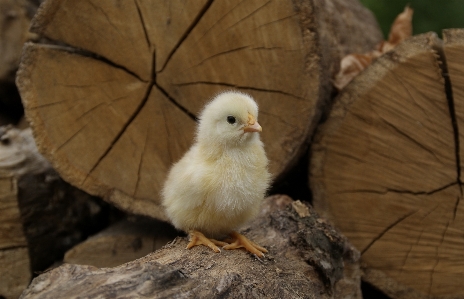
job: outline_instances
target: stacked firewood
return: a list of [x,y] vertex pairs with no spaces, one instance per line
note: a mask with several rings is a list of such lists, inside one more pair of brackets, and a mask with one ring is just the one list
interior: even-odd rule
[[[393,298],[447,298],[464,296],[460,283],[463,278],[462,197],[460,127],[464,114],[464,30],[446,30],[441,41],[434,33],[411,37],[412,9],[408,8],[396,19],[388,40],[383,41],[374,17],[357,0],[213,1],[175,1],[47,0],[41,5],[28,28],[39,1],[0,1],[5,26],[0,29],[0,40],[10,47],[0,56],[0,126],[0,151],[0,298],[35,298],[128,296],[275,297],[361,298],[360,277]],[[251,94],[259,104],[262,135],[274,180],[273,194],[282,186],[310,187],[313,196],[296,201],[278,194],[265,200],[260,216],[242,230],[270,250],[264,260],[240,251],[213,253],[201,247],[185,250],[186,238],[167,223],[159,195],[169,167],[192,145],[198,112],[213,95],[228,88]],[[15,89],[12,83],[21,56]],[[23,104],[26,120],[21,120]],[[294,177],[304,178],[292,183]],[[312,200],[316,210],[307,203]]]

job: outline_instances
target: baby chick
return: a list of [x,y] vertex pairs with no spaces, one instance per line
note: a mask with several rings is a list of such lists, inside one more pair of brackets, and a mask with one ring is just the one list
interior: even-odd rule
[[[220,251],[216,244],[226,249],[244,248],[260,257],[264,256],[266,249],[254,243],[235,231],[242,225],[257,215],[270,181],[270,175],[268,171],[268,160],[258,133],[263,130],[258,122],[258,106],[249,95],[238,92],[225,92],[216,96],[211,102],[207,104],[201,114],[195,143],[179,162],[175,163],[170,171],[162,192],[163,202],[167,215],[175,227],[189,233],[190,241],[187,248],[199,245],[206,245],[216,252]],[[229,234],[228,243],[206,238],[203,233],[209,237],[218,238]]]

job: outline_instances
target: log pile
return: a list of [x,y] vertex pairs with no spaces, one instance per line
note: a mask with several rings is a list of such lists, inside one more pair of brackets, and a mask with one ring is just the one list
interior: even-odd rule
[[1,295],[5,298],[17,298],[28,284],[32,276],[30,272],[29,257],[26,239],[20,219],[20,213],[17,198],[17,189],[16,180],[12,177],[0,177],[0,266],[0,278],[1,276],[0,285]]
[[33,276],[61,259],[64,253],[74,245],[85,239],[88,235],[96,232],[108,223],[108,213],[109,207],[99,200],[75,188],[63,181],[44,158],[37,152],[30,129],[20,130],[9,126],[0,128],[0,278],[0,295],[5,298],[18,298]]
[[[11,53],[27,40],[16,80],[31,129],[16,131],[10,127],[0,129],[0,278],[0,298],[17,298],[30,279],[54,263],[68,263],[37,276],[20,298],[97,297],[162,296],[305,298],[361,298],[360,277],[392,298],[464,298],[460,283],[463,278],[462,180],[464,97],[464,29],[446,30],[441,41],[434,33],[419,35],[402,42],[390,36],[386,49],[374,17],[355,0],[314,0],[250,1],[226,0],[174,1],[46,0],[32,21],[31,33],[25,29],[40,1],[0,0],[1,13],[0,41],[9,41],[0,51]],[[242,251],[226,251],[216,254],[201,246],[185,251],[186,240],[167,223],[158,197],[168,169],[192,143],[199,110],[213,95],[228,88],[249,93],[259,102],[262,134],[275,184],[284,183],[297,164],[309,159],[311,173],[300,176],[309,182],[318,216],[310,206],[282,195],[268,198],[259,217],[242,231],[271,251],[262,261]],[[340,60],[350,53],[372,53],[365,69],[337,95],[331,79],[339,70]],[[0,124],[17,122],[20,115],[6,101],[3,82],[12,82],[18,56],[0,53],[0,59],[11,59],[0,63],[0,109]],[[410,22],[412,11],[407,7],[401,20]],[[122,210],[116,212],[97,197]],[[304,156],[312,139],[309,158]]]
[[464,29],[443,31],[444,41],[439,40],[433,33],[413,37],[378,59],[341,92],[325,124],[320,127],[312,147],[310,182],[316,208],[337,226],[361,252],[365,270],[365,279],[394,298],[462,298],[464,294],[462,283],[464,277],[463,264],[464,241],[462,191],[462,145],[464,113],[464,59]]
[[194,1],[185,6],[181,3],[143,0],[121,2],[48,0],[41,6],[32,24],[32,31],[45,39],[42,43],[26,43],[17,80],[25,108],[40,150],[64,179],[81,189],[101,197],[125,211],[165,220],[158,195],[169,168],[190,146],[194,137],[196,116],[207,101],[218,92],[227,89],[237,89],[251,94],[260,106],[260,123],[264,129],[262,134],[271,163],[270,168],[277,180],[289,171],[306,149],[311,135],[322,113],[329,104],[332,88],[329,78],[337,69],[340,58],[350,52],[367,50],[380,41],[381,36],[373,16],[355,0],[314,1],[310,0],[261,1]]

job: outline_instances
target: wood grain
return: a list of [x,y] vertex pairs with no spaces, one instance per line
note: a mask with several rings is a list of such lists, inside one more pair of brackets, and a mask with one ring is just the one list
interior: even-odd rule
[[[339,96],[327,121],[320,129],[315,139],[310,181],[314,194],[315,206],[338,226],[361,252],[366,271],[365,279],[394,298],[445,298],[464,295],[461,283],[464,277],[462,270],[464,260],[461,253],[464,248],[462,223],[463,219],[462,193],[460,175],[459,141],[456,129],[460,122],[459,94],[464,86],[459,80],[455,85],[454,80],[459,78],[459,74],[451,69],[463,70],[456,65],[462,58],[455,59],[448,53],[444,64],[442,43],[434,33],[414,37],[382,56],[352,82]],[[446,63],[450,72],[452,91],[446,73]],[[457,95],[454,104],[450,99],[450,95]],[[445,43],[445,53],[452,49]]]
[[26,238],[23,231],[23,227],[20,218],[20,211],[18,206],[16,178],[12,177],[0,176],[0,278],[0,296],[9,299],[18,298],[22,291],[26,288],[30,281],[31,277],[29,256]]
[[236,0],[168,1],[95,1],[48,0],[39,10],[32,24],[32,31],[44,38],[41,43],[26,45],[17,79],[17,83],[40,150],[50,161],[63,178],[88,192],[102,197],[126,211],[165,219],[160,203],[159,193],[168,170],[193,143],[197,115],[203,106],[218,92],[233,89],[250,93],[260,105],[260,122],[263,127],[263,137],[271,163],[270,168],[276,179],[282,178],[305,151],[311,135],[330,98],[331,86],[329,79],[340,57],[353,50],[367,50],[380,40],[380,32],[372,15],[355,0],[334,0],[323,4],[316,1],[287,0],[283,1],[240,1]]

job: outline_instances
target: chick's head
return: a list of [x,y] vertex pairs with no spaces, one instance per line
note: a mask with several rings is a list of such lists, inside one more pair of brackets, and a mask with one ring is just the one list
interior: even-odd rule
[[200,121],[197,133],[197,140],[201,143],[231,146],[238,145],[258,139],[259,140],[258,134],[253,134],[256,132],[261,132],[262,129],[258,122],[258,106],[254,100],[248,95],[240,92],[230,91],[219,94],[209,103],[205,107],[200,116]]

